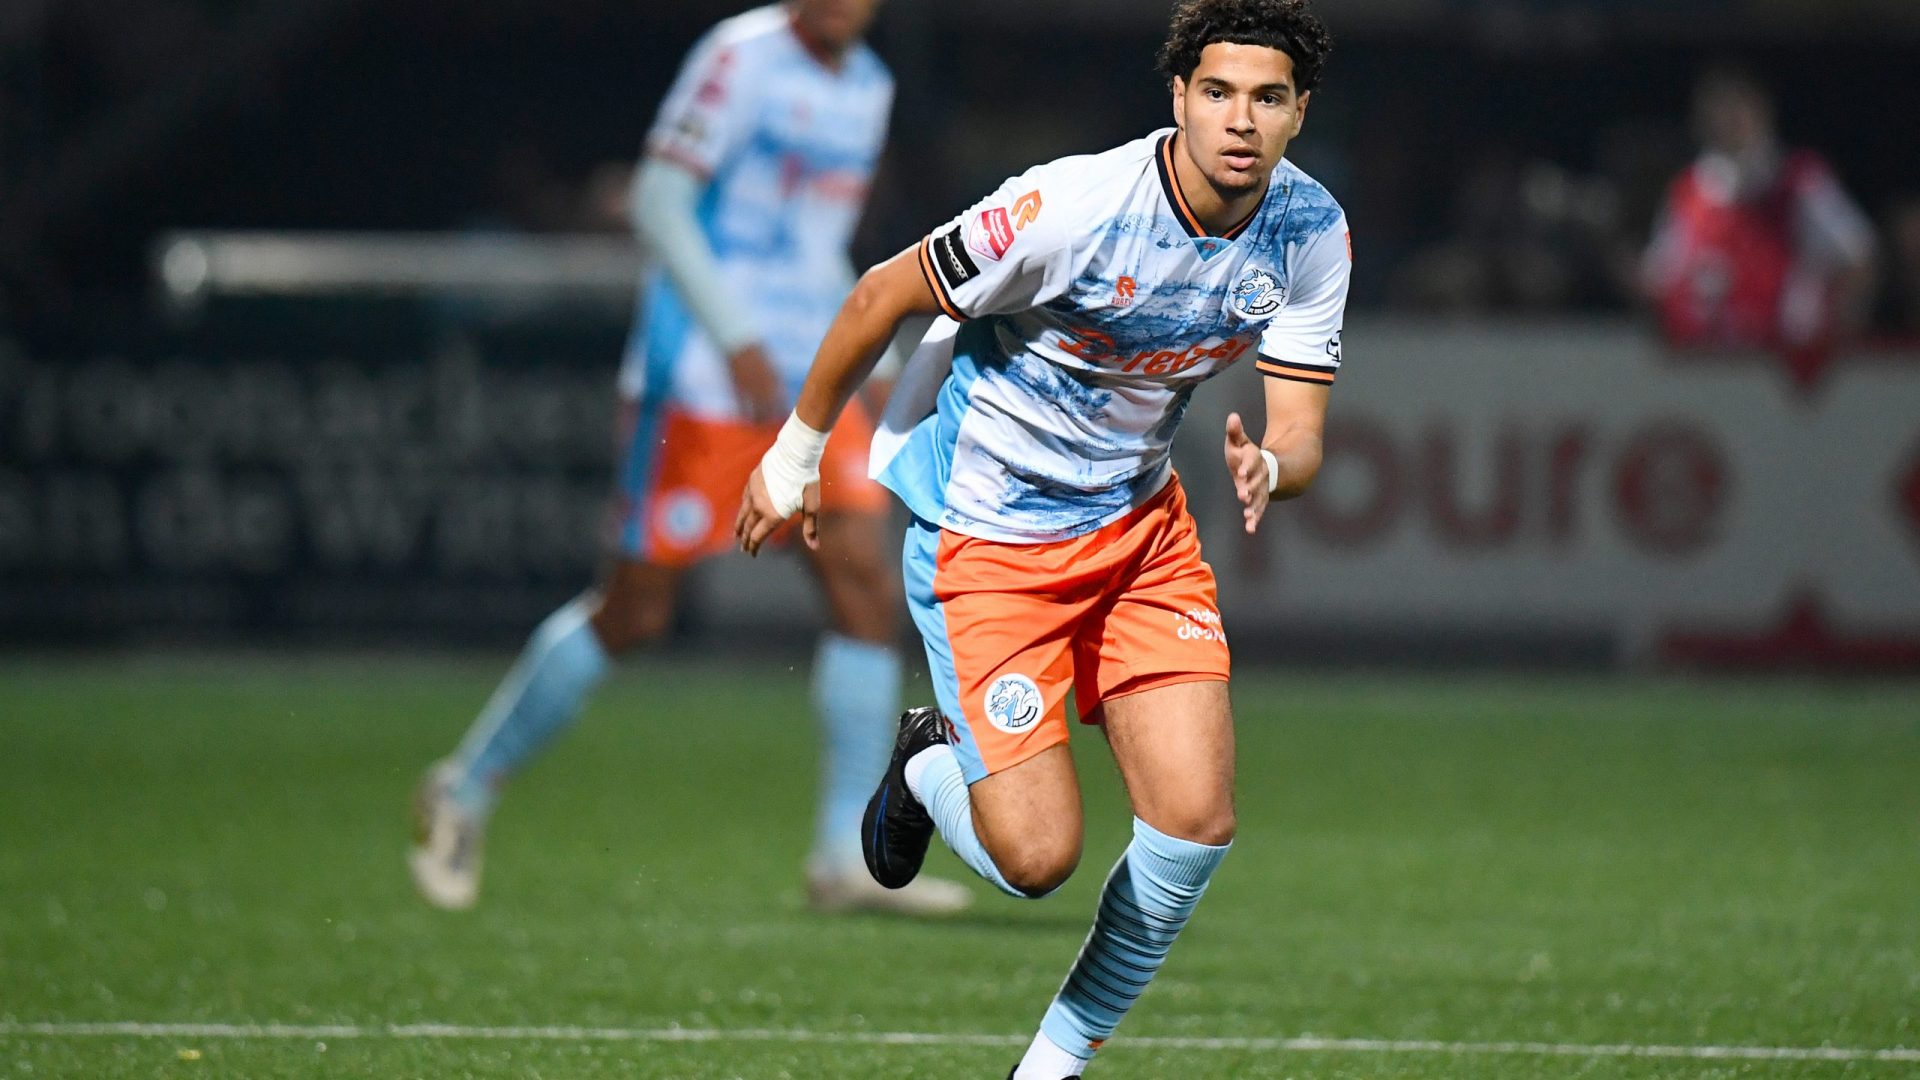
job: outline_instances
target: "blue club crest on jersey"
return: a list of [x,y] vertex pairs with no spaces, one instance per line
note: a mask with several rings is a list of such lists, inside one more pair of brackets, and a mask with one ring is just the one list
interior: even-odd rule
[[1269,317],[1280,309],[1285,297],[1285,288],[1271,272],[1255,267],[1248,267],[1234,284],[1230,297],[1230,309],[1243,319],[1256,320]]

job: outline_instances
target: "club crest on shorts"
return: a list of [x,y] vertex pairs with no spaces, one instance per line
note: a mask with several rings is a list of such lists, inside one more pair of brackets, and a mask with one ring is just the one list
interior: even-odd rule
[[989,721],[995,728],[1010,734],[1017,734],[1032,727],[1041,717],[1044,710],[1041,695],[1035,682],[1022,674],[1005,674],[994,680],[987,689],[984,700],[984,710]]
[[1266,318],[1279,310],[1285,297],[1285,289],[1271,272],[1255,267],[1248,267],[1232,287],[1230,299],[1231,310],[1244,319],[1253,320]]
[[659,527],[671,543],[681,546],[691,545],[703,539],[711,529],[712,515],[706,497],[697,489],[678,489],[667,494],[662,498],[658,515]]

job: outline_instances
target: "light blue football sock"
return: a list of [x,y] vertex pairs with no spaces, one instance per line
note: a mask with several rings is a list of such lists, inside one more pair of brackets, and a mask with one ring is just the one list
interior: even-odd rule
[[1076,1058],[1090,1059],[1151,981],[1206,888],[1210,878],[1231,845],[1210,846],[1170,837],[1135,817],[1133,839],[1104,884],[1094,926],[1066,980],[1046,1012],[1039,1030],[1050,1043]]
[[588,600],[579,598],[556,610],[535,630],[520,657],[469,730],[453,759],[457,772],[451,789],[452,798],[473,812],[490,812],[499,785],[577,717],[584,698],[607,673],[609,658],[589,622]]
[[974,828],[967,783],[951,747],[943,744],[930,747],[915,755],[904,770],[909,789],[928,811],[940,835],[959,858],[983,878],[1010,896],[1023,899],[1039,898],[1010,885],[979,840]]
[[821,791],[812,856],[813,863],[835,870],[865,874],[859,833],[866,803],[889,764],[899,703],[901,660],[895,648],[828,632],[820,641],[812,676],[812,697],[822,736]]

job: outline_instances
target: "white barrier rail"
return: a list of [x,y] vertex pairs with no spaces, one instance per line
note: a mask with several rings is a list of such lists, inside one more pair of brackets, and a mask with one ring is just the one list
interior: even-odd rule
[[204,231],[167,233],[155,245],[151,256],[154,275],[173,303],[189,306],[216,296],[451,295],[523,299],[533,296],[587,298],[630,303],[644,260],[632,240],[612,235],[521,235],[505,233],[314,233]]

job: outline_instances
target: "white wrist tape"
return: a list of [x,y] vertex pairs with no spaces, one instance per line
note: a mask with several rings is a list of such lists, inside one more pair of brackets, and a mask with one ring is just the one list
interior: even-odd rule
[[813,429],[791,413],[775,441],[760,461],[761,475],[775,510],[783,519],[801,509],[805,486],[819,480],[819,468],[828,434]]
[[1264,461],[1268,475],[1267,491],[1270,496],[1277,489],[1279,478],[1279,469],[1276,456],[1269,450],[1262,448],[1260,452]]

